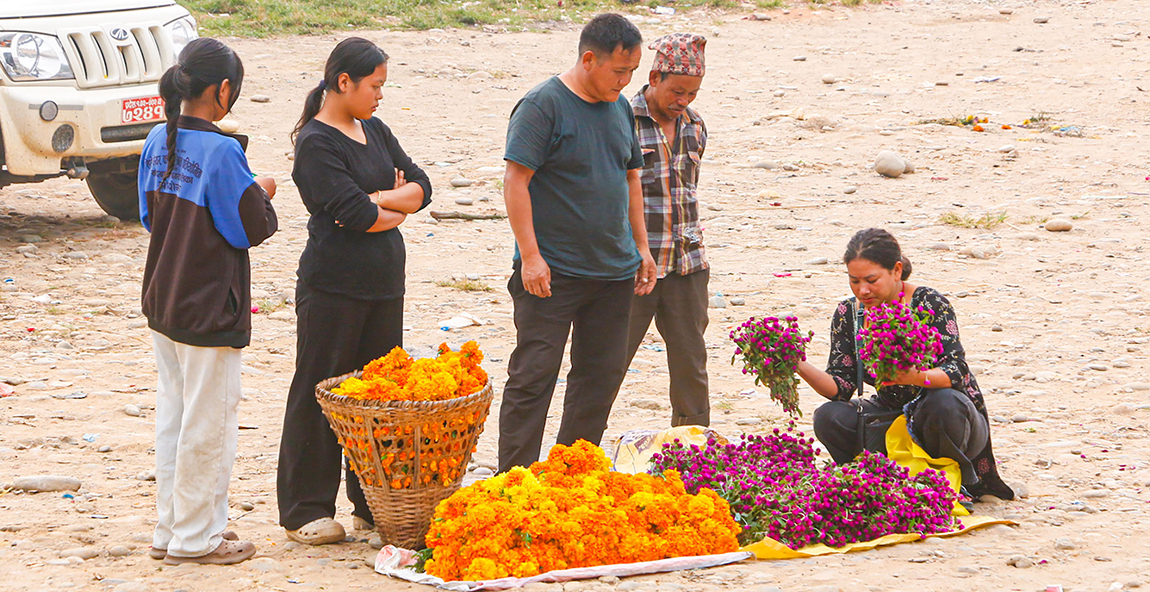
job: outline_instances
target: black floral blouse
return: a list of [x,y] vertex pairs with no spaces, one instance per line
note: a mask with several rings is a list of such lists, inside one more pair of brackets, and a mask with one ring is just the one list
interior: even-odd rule
[[[985,413],[982,394],[972,373],[966,363],[954,309],[947,299],[939,292],[929,287],[919,286],[912,295],[910,306],[913,310],[922,306],[934,313],[930,323],[940,334],[943,351],[934,365],[945,372],[950,379],[952,388],[970,396],[981,413]],[[851,297],[839,304],[833,317],[827,371],[835,380],[838,390],[835,400],[848,400],[859,390],[858,379],[858,365],[860,361],[856,354],[855,298]],[[922,387],[907,385],[895,385],[881,388],[872,400],[885,408],[897,410],[920,395]],[[864,370],[863,379],[866,384],[874,386],[875,378]]]

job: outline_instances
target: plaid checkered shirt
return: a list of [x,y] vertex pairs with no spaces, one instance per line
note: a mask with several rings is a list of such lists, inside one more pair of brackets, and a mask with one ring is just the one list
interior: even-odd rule
[[655,260],[658,279],[672,273],[686,275],[708,268],[699,219],[697,193],[700,163],[705,149],[707,133],[703,120],[693,109],[687,108],[685,114],[677,120],[677,137],[668,140],[659,125],[650,115],[644,92],[649,88],[645,85],[631,100],[639,140],[644,158],[644,167],[641,175],[650,252]]

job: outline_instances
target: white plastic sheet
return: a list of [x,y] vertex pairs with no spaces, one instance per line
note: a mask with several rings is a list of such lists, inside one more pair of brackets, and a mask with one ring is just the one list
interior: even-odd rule
[[375,561],[375,571],[384,575],[457,592],[470,592],[480,590],[503,590],[521,587],[534,582],[550,583],[610,576],[622,577],[712,567],[733,563],[754,557],[752,553],[742,551],[722,554],[676,558],[628,564],[619,564],[551,571],[528,578],[505,578],[480,582],[460,581],[446,582],[440,578],[428,574],[416,572],[409,567],[414,564],[414,552],[389,545],[381,549]]

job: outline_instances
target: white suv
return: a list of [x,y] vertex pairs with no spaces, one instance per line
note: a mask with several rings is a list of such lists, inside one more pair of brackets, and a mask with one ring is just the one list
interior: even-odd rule
[[185,45],[197,36],[196,24],[188,12],[171,0],[52,0],[39,4],[25,0],[0,0],[0,187],[13,183],[32,182],[63,175],[85,179],[94,197],[105,212],[124,219],[138,219],[137,171],[144,140],[156,123],[164,119],[163,105],[158,92],[158,81]]

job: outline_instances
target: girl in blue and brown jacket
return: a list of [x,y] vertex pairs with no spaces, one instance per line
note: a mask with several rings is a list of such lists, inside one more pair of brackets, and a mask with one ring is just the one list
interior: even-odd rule
[[154,128],[146,140],[139,171],[140,211],[142,224],[151,234],[143,283],[142,308],[152,332],[158,375],[156,411],[157,519],[150,556],[168,563],[235,563],[254,556],[255,547],[226,530],[228,484],[237,449],[238,423],[237,409],[241,394],[241,349],[249,344],[251,333],[250,275],[248,249],[270,237],[277,229],[277,219],[270,200],[275,191],[274,179],[254,176],[248,168],[242,137],[229,136],[213,124],[229,113],[240,93],[244,66],[234,51],[215,39],[201,38],[190,42],[160,81],[160,93],[165,102],[167,123]]

